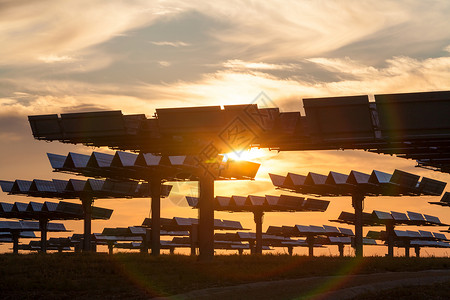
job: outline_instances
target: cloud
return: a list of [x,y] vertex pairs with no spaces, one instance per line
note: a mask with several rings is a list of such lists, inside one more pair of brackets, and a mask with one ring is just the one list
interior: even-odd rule
[[152,41],[151,43],[158,46],[163,46],[180,47],[185,47],[190,45],[191,44],[180,41],[173,42],[165,41]]

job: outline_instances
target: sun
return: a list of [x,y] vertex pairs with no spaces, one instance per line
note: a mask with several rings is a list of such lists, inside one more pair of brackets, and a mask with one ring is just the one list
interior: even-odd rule
[[223,154],[224,158],[224,162],[230,159],[233,160],[239,161],[243,160],[248,161],[252,161],[257,160],[268,155],[268,150],[259,148],[251,148],[246,150],[240,151],[234,151],[227,153]]

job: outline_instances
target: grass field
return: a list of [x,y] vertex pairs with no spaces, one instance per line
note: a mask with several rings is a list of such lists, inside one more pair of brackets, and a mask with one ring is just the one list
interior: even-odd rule
[[[450,269],[450,258],[402,258],[369,257],[361,259],[330,257],[321,257],[311,258],[303,256],[272,255],[256,256],[216,256],[212,262],[204,263],[197,262],[195,257],[176,255],[163,255],[156,258],[149,255],[124,253],[111,255],[96,253],[92,254],[70,253],[20,255],[16,256],[9,254],[0,255],[0,294],[2,299],[59,299],[63,298],[116,299],[145,299],[156,296],[169,296],[204,288],[226,286],[262,281],[333,275],[363,274],[385,272],[430,270],[435,269]],[[378,295],[372,295],[373,299],[377,299]]]

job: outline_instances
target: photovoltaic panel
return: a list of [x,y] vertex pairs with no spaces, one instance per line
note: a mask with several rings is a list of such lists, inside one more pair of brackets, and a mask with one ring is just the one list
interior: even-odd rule
[[383,220],[393,220],[393,218],[391,214],[387,212],[385,212],[374,210],[373,213],[378,219]]
[[406,214],[398,212],[391,211],[391,214],[394,219],[394,220],[399,221],[407,221],[409,220]]
[[341,233],[348,236],[354,236],[353,230],[346,228],[342,228],[340,227],[338,228]]
[[283,183],[282,184],[283,186],[295,188],[297,186],[301,186],[305,184],[306,176],[293,173],[288,173]]
[[0,186],[2,190],[2,191],[7,193],[11,192],[12,188],[14,184],[14,181],[8,181],[0,180]]
[[269,175],[273,185],[277,187],[279,187],[283,186],[283,184],[286,178],[285,176],[282,176],[274,174],[269,173]]
[[228,206],[230,205],[231,197],[217,196],[216,197],[216,201],[219,205],[220,206]]
[[390,178],[390,183],[397,184],[401,186],[409,189],[413,189],[417,186],[420,176],[413,174],[409,173],[396,169],[392,175],[391,180]]
[[112,161],[114,157],[114,155],[104,153],[96,152],[92,152],[92,153],[86,166],[88,167],[99,168],[107,168],[111,166]]
[[69,153],[64,163],[63,167],[66,168],[84,168],[86,167],[90,157],[89,155],[79,154],[80,153],[69,152]]
[[433,236],[434,235],[436,239],[443,240],[447,240],[447,239],[446,235],[441,233],[433,232]]
[[440,201],[442,202],[449,203],[450,203],[450,192],[445,192]]
[[15,202],[13,206],[12,211],[23,212],[25,212],[27,209],[28,205],[27,203]]
[[250,195],[247,197],[248,205],[259,206],[260,206],[264,205],[265,201],[265,197],[252,195]]
[[347,181],[347,183],[355,185],[364,184],[368,183],[370,176],[371,175],[360,172],[352,170],[349,175]]
[[57,169],[62,168],[66,159],[66,156],[62,155],[59,155],[51,153],[47,153],[47,156],[53,169]]
[[392,174],[387,173],[375,170],[373,170],[369,178],[369,183],[380,184],[386,184],[390,182],[392,175]]
[[348,175],[331,171],[330,172],[325,182],[326,184],[337,185],[342,185],[346,184],[348,177]]
[[422,237],[420,233],[416,231],[407,230],[406,232],[407,232],[408,237],[413,238],[420,238]]
[[425,214],[423,214],[424,217],[426,221],[431,223],[434,224],[442,224],[439,218],[437,217]]
[[121,167],[132,167],[134,166],[138,156],[137,154],[126,152],[120,151],[116,151],[112,162],[111,163],[112,166]]
[[440,196],[444,190],[446,186],[447,183],[445,182],[440,181],[424,177],[423,177],[419,184],[419,190],[424,194]]
[[322,185],[326,183],[327,177],[326,175],[310,172],[309,172],[305,180],[304,185]]
[[424,222],[426,221],[423,215],[422,214],[413,212],[407,211],[408,216],[410,220],[416,221],[420,221]]
[[3,212],[10,212],[12,210],[13,206],[14,205],[10,203],[0,202],[0,213]]
[[433,234],[431,232],[427,231],[419,230],[419,232],[422,238],[434,238]]

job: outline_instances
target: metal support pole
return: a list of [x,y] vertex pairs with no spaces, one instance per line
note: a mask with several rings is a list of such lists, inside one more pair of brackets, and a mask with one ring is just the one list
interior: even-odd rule
[[341,243],[339,244],[338,245],[339,253],[340,257],[344,257],[344,245],[345,244]]
[[13,252],[14,254],[18,254],[19,242],[20,231],[11,231],[11,234],[13,242]]
[[358,257],[363,257],[363,208],[364,198],[365,198],[363,194],[356,193],[352,195],[352,204],[355,210],[355,256]]
[[256,231],[255,250],[255,254],[260,255],[262,254],[262,227],[264,212],[261,210],[256,210],[252,213],[254,213],[254,219],[256,227]]
[[315,240],[314,236],[310,235],[308,237],[307,235],[306,241],[308,245],[309,255],[309,257],[313,257],[314,255],[314,244]]
[[151,198],[152,198],[151,203],[152,217],[151,215],[152,220],[151,227],[152,230],[151,235],[151,249],[152,249],[151,253],[154,257],[160,255],[160,233],[161,223],[160,219],[161,205],[160,201],[161,195],[161,180],[159,178],[150,180]]
[[393,222],[390,222],[386,224],[387,241],[388,247],[388,252],[387,256],[389,257],[393,257],[394,255],[394,226]]
[[200,178],[199,183],[199,201],[198,205],[199,211],[199,259],[201,261],[211,261],[214,256],[214,186],[214,180],[210,175],[205,175]]
[[288,246],[287,249],[288,247],[288,252],[290,256],[293,256],[293,246]]
[[251,254],[255,254],[255,241],[251,240],[249,240],[250,255]]
[[84,225],[83,246],[83,250],[84,252],[88,252],[92,250],[91,247],[91,232],[92,212],[92,208],[93,198],[91,197],[84,197],[82,198],[81,198],[84,215]]
[[108,248],[108,252],[111,256],[113,253],[113,251],[114,241],[108,241],[107,244]]
[[192,224],[191,229],[189,233],[190,241],[191,252],[191,256],[195,256],[197,254],[196,251],[198,244],[198,231],[199,229],[198,224]]
[[410,245],[408,240],[406,243],[405,241],[405,257],[410,257]]
[[41,250],[39,250],[43,253],[46,253],[47,249],[47,233],[48,219],[44,218],[39,220],[39,225],[41,233]]
[[415,246],[415,251],[416,257],[420,257],[420,246],[416,245],[418,246]]

